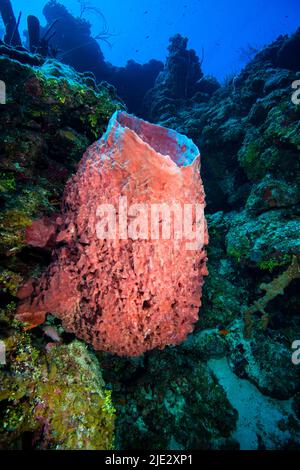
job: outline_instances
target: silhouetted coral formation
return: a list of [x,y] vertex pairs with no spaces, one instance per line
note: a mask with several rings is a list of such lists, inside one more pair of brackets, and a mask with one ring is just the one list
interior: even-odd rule
[[5,31],[4,42],[9,45],[16,47],[21,46],[21,40],[18,29],[20,18],[21,12],[17,21],[14,14],[11,2],[10,0],[0,0],[0,13],[2,17],[3,22],[5,26]]

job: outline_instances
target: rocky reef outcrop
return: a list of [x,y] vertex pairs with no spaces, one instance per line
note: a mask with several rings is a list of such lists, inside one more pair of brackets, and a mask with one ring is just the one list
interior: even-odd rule
[[[207,199],[207,220],[209,229],[208,266],[209,274],[204,285],[201,312],[194,331],[182,344],[159,351],[150,351],[137,358],[117,357],[108,353],[87,351],[80,342],[83,356],[97,357],[106,386],[110,388],[113,405],[116,409],[115,447],[122,449],[142,448],[183,450],[188,448],[209,449],[291,449],[300,447],[300,366],[292,362],[293,342],[300,339],[299,294],[299,192],[299,104],[291,99],[295,89],[291,85],[299,79],[299,32],[290,37],[281,37],[258,54],[239,75],[231,77],[220,87],[208,80],[201,90],[192,88],[188,96],[167,93],[172,75],[169,63],[164,72],[169,74],[149,92],[148,119],[187,135],[200,147],[202,156],[202,172]],[[75,169],[84,149],[102,134],[113,111],[122,105],[107,86],[95,89],[92,77],[79,75],[59,64],[55,65],[56,74],[44,75],[45,65],[28,67],[7,54],[0,62],[8,84],[8,105],[1,107],[1,171],[0,180],[1,202],[1,337],[8,345],[17,327],[12,321],[16,308],[18,287],[31,277],[38,278],[50,263],[50,250],[53,246],[52,218],[58,211],[65,181]],[[55,326],[63,343],[50,349],[51,354],[69,351],[78,344],[72,335],[65,333],[58,321],[48,316],[46,324],[22,333],[44,356],[49,348],[43,328]],[[28,426],[18,428],[7,418],[12,434],[5,433],[0,445],[27,447]],[[22,374],[41,369],[27,363],[19,352],[8,356],[12,368],[22,364]],[[13,417],[11,406],[18,397],[3,395],[1,410],[9,410],[7,416]],[[16,402],[30,404],[34,395],[40,400],[42,391],[38,390]],[[26,228],[36,219],[43,220],[34,231],[25,236]],[[30,446],[47,445],[48,440],[35,441],[29,433]],[[15,423],[26,422],[28,414],[21,410]],[[41,412],[42,419],[52,417],[49,406]],[[181,39],[178,57],[186,57]],[[51,372],[50,383],[57,383],[56,374]],[[198,70],[196,83],[205,79]],[[23,82],[28,84],[29,94],[24,94]],[[69,73],[67,83],[58,77]],[[2,365],[1,373],[10,374]],[[56,361],[50,354],[50,365]]]
[[[64,193],[61,216],[57,217],[56,247],[53,256],[53,261],[39,282],[34,281],[19,290],[18,297],[24,301],[18,309],[18,319],[35,326],[43,321],[49,312],[61,319],[64,329],[91,343],[94,348],[125,356],[138,356],[148,350],[182,342],[191,331],[198,317],[203,279],[207,275],[205,246],[208,241],[206,223],[204,217],[204,194],[200,174],[200,153],[192,141],[171,130],[150,124],[124,112],[116,112],[111,119],[107,131],[102,138],[89,148],[81,161],[76,175],[69,180]],[[56,232],[43,222],[31,226],[27,242],[33,240],[35,246],[45,246]],[[194,212],[189,232],[186,221],[186,205],[193,206]],[[159,211],[155,219],[152,214],[155,208]],[[170,234],[166,233],[166,224],[170,224]],[[182,236],[175,236],[180,229]],[[176,206],[176,215],[172,212]]]
[[187,49],[188,39],[178,34],[170,39],[170,43],[168,47],[168,56],[164,68],[157,77],[154,87],[148,91],[144,99],[144,113],[151,121],[159,121],[170,115],[175,115],[181,106],[185,106],[188,102],[192,103],[196,102],[206,102],[209,98],[220,86],[218,82],[215,78],[208,76],[204,76],[201,66],[204,58],[200,61],[194,49]]
[[[116,96],[112,87],[97,86],[90,74],[79,74],[69,67],[55,61],[45,60],[22,51],[22,63],[18,60],[20,52],[6,46],[0,53],[0,77],[6,84],[6,104],[0,107],[0,303],[0,327],[1,351],[5,355],[0,372],[0,389],[1,417],[0,448],[105,449],[113,447],[114,413],[109,391],[105,388],[100,367],[84,345],[71,336],[57,340],[56,327],[50,319],[44,326],[50,335],[50,341],[41,329],[29,332],[13,319],[17,303],[16,293],[21,284],[29,277],[35,277],[48,264],[51,244],[38,245],[33,242],[30,248],[26,239],[26,229],[36,220],[42,218],[50,222],[59,209],[63,190],[67,179],[75,172],[83,152],[104,130],[112,113],[125,107]],[[43,231],[44,237],[48,226],[46,222]]]
[[18,325],[13,333],[5,340],[6,350],[6,369],[0,374],[1,398],[2,405],[6,403],[5,408],[1,407],[0,449],[33,449],[51,449],[64,450],[68,449],[81,450],[105,450],[113,448],[114,442],[114,429],[115,411],[111,401],[111,392],[105,388],[98,362],[87,350],[86,346],[78,341],[74,341],[67,345],[49,343],[47,349],[43,351],[32,343],[28,335]]
[[[295,57],[299,57],[298,30],[293,36],[280,38],[257,55],[240,74],[229,79],[206,100],[199,102],[197,98],[173,99],[157,82],[151,93],[153,108],[148,107],[148,116],[163,125],[169,126],[190,136],[201,147],[204,181],[208,204],[208,222],[210,237],[208,270],[210,274],[205,285],[202,312],[194,334],[183,346],[193,355],[198,354],[215,373],[219,381],[227,390],[227,396],[239,413],[235,435],[241,446],[277,448],[293,447],[299,440],[299,424],[295,413],[289,411],[291,403],[296,408],[300,380],[300,369],[292,361],[292,342],[300,337],[299,294],[300,223],[299,218],[300,186],[299,150],[299,105],[292,100],[293,83],[300,78]],[[265,420],[259,411],[249,420],[243,413],[243,404],[231,393],[232,387],[239,387],[239,379],[246,380],[245,398],[255,393],[257,402],[266,399],[275,419],[276,438],[269,435],[263,425],[260,433],[257,426]],[[239,433],[241,419],[245,423],[256,422],[256,435],[252,443],[250,437],[247,445]],[[281,51],[290,47],[293,53],[282,55]]]

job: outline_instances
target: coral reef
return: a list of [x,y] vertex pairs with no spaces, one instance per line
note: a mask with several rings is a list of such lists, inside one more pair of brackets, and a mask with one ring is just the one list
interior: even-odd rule
[[4,40],[7,44],[14,46],[21,46],[21,40],[18,29],[18,25],[20,21],[20,15],[17,22],[13,10],[12,5],[10,0],[1,0],[0,5],[0,13],[4,23],[6,31],[5,33]]
[[170,43],[168,48],[169,54],[164,68],[157,78],[153,89],[149,90],[144,99],[144,111],[149,119],[156,121],[161,119],[166,115],[176,114],[177,110],[183,105],[190,101],[202,102],[207,100],[220,86],[216,79],[212,77],[205,77],[201,68],[202,63],[197,56],[194,50],[187,48],[188,39],[178,34],[170,39]]
[[[253,199],[257,186],[263,196],[262,179],[265,185],[265,205],[274,204],[272,195],[268,193],[270,177],[285,182],[293,188],[295,204],[299,193],[299,160],[298,156],[299,146],[299,107],[291,101],[292,83],[299,78],[299,72],[292,67],[283,69],[278,67],[276,56],[280,49],[289,41],[293,43],[292,38],[281,37],[272,45],[257,55],[245,68],[239,76],[235,77],[204,100],[198,102],[196,93],[192,99],[170,101],[168,90],[160,86],[159,79],[148,95],[151,99],[152,105],[147,103],[146,116],[156,122],[176,129],[194,139],[204,156],[203,176],[207,191],[208,211],[213,212],[220,210],[240,209],[246,205],[248,199]],[[299,56],[299,47],[296,42],[294,49],[294,56]],[[171,82],[176,82],[176,77],[169,73]],[[285,203],[279,200],[276,205]],[[294,36],[298,37],[298,31]]]
[[47,25],[44,30],[50,29],[54,21],[58,20],[55,26],[55,35],[51,40],[52,47],[56,49],[58,59],[67,64],[73,67],[80,72],[92,72],[99,83],[104,80],[116,87],[119,96],[125,101],[129,111],[139,115],[142,113],[142,105],[144,97],[147,91],[152,88],[159,73],[163,68],[163,64],[159,61],[155,60],[151,60],[147,63],[142,65],[137,63],[130,59],[125,67],[117,67],[105,61],[103,53],[100,46],[101,40],[109,41],[110,35],[105,18],[97,8],[93,9],[104,23],[102,33],[98,34],[98,39],[92,36],[91,25],[88,21],[84,19],[84,13],[88,6],[83,6],[82,16],[76,18],[67,10],[65,6],[54,0],[52,0],[44,6],[43,13],[47,21]]
[[[294,35],[281,37],[257,54],[240,74],[229,79],[221,87],[213,78],[203,76],[200,60],[188,53],[186,41],[179,37],[171,42],[170,58],[159,79],[145,98],[144,117],[191,137],[202,153],[202,175],[208,203],[206,214],[210,236],[208,248],[208,276],[203,288],[201,313],[192,333],[179,345],[146,352],[138,358],[126,358],[88,349],[63,330],[59,320],[48,316],[45,324],[24,332],[13,320],[17,306],[17,292],[28,278],[38,279],[50,263],[58,214],[65,182],[76,170],[83,151],[103,133],[113,112],[123,107],[110,85],[97,86],[92,74],[80,74],[60,63],[0,43],[0,73],[7,84],[7,105],[0,107],[0,201],[0,262],[0,333],[8,348],[8,366],[1,366],[1,421],[1,448],[87,448],[89,442],[92,448],[145,449],[297,449],[300,441],[300,368],[292,363],[292,343],[300,338],[300,313],[298,268],[293,260],[299,259],[300,234],[299,211],[300,194],[299,161],[299,105],[292,102],[292,83],[299,78],[299,30]],[[245,335],[244,311],[251,309],[251,336]],[[126,83],[126,71],[118,71],[118,87],[131,88]],[[64,377],[72,389],[73,402],[66,401]],[[115,444],[112,440],[113,404],[116,409]],[[75,412],[76,420],[70,423],[65,406]],[[61,422],[68,428],[69,435],[62,433]],[[112,392],[110,399],[100,376]],[[139,66],[131,63],[131,76]],[[52,394],[59,384],[60,395]],[[88,425],[88,433],[81,425],[82,421]]]
[[[97,86],[90,74],[79,74],[66,65],[5,46],[1,46],[0,76],[7,84],[7,96],[6,105],[0,107],[0,285],[0,338],[6,345],[6,365],[1,365],[0,375],[1,389],[1,419],[0,442],[1,448],[20,448],[107,449],[113,447],[113,433],[114,413],[109,393],[104,387],[99,366],[84,344],[77,342],[55,346],[48,345],[41,329],[26,333],[12,320],[15,314],[18,288],[29,277],[38,277],[48,264],[51,246],[51,222],[59,210],[63,190],[67,179],[75,170],[84,150],[104,131],[111,115],[117,109],[123,109],[124,105],[116,97],[112,88],[105,85]],[[39,226],[39,236],[32,238],[31,226],[36,226],[38,220],[43,220],[44,224]],[[46,232],[49,236],[49,243],[40,244],[40,239],[47,240]]]
[[[68,183],[64,194],[62,216],[57,218],[58,230],[54,261],[38,283],[32,284],[32,293],[28,284],[17,294],[24,301],[18,310],[18,318],[25,322],[35,325],[44,320],[46,313],[51,313],[62,320],[64,328],[91,343],[94,348],[112,352],[121,355],[137,356],[148,350],[182,342],[191,331],[198,317],[203,279],[207,273],[205,265],[206,257],[204,246],[208,242],[204,214],[204,195],[200,175],[198,150],[190,140],[170,130],[149,124],[123,112],[118,112],[112,117],[106,135],[88,149],[81,162],[77,173]],[[171,211],[177,204],[181,213],[180,228],[172,226],[170,235],[164,238],[166,220],[158,222],[158,236],[152,236],[155,229],[152,213],[153,205],[168,205]],[[101,205],[107,209],[107,204],[120,214],[123,210],[125,228],[106,228],[104,237],[98,236],[98,224],[104,224],[98,212]],[[195,206],[190,236],[175,237],[175,230],[182,230],[183,213],[187,204]],[[31,237],[39,247],[39,237],[44,234],[47,242],[52,233],[43,223],[31,228]],[[130,208],[138,205],[146,206],[146,226],[139,209],[132,213]],[[126,199],[126,211],[120,207],[120,196]],[[196,212],[196,205],[202,208],[202,214]],[[188,248],[192,241],[196,243],[195,247]]]
[[[222,444],[229,448],[256,449],[261,448],[276,449],[297,448],[299,444],[299,399],[300,369],[292,363],[292,342],[300,337],[299,296],[299,277],[286,275],[293,270],[292,260],[299,256],[300,241],[299,202],[299,107],[291,101],[293,81],[300,78],[296,62],[300,55],[297,32],[294,36],[280,38],[257,55],[241,73],[201,101],[196,98],[170,98],[167,90],[158,81],[147,97],[147,117],[187,135],[197,143],[202,152],[202,173],[208,201],[207,218],[210,237],[208,248],[208,276],[204,286],[201,313],[193,334],[181,345],[175,349],[167,349],[163,354],[171,354],[177,358],[168,361],[168,372],[164,369],[152,376],[153,361],[159,362],[162,356],[148,353],[142,362],[121,364],[112,358],[108,368],[105,364],[105,378],[112,384],[117,410],[117,438],[121,447],[130,448],[142,438],[142,446],[162,448],[180,449],[188,447],[184,437],[178,434],[173,438],[174,425],[157,395],[159,387],[156,379],[172,373],[176,378],[183,377],[189,360],[212,369],[216,381],[229,401],[218,407],[219,413],[235,408],[239,415],[229,438]],[[244,337],[245,323],[243,313],[262,298],[261,284],[273,289],[263,307],[268,317],[268,329],[261,328],[262,313],[255,308],[251,315],[251,338]],[[206,420],[200,410],[189,435],[201,437],[191,445],[201,449],[201,440],[206,448],[220,448],[220,442],[215,434],[207,443],[203,430],[195,432],[195,427]],[[193,382],[193,367],[188,374],[190,396],[196,397],[202,386]],[[289,46],[293,50],[286,65],[278,61],[279,51]],[[253,416],[247,411],[249,399],[262,403]],[[134,420],[138,429],[132,437],[124,432]],[[263,409],[267,410],[273,421],[269,429]],[[278,280],[284,280],[284,292],[278,295]],[[179,387],[176,403],[184,406]],[[184,416],[193,416],[193,412],[186,406]],[[151,409],[152,423],[147,418],[147,409]],[[161,431],[166,429],[168,434],[163,438]],[[130,411],[123,411],[124,406],[130,406]],[[246,439],[245,430],[251,424]],[[208,406],[208,412],[212,413],[213,407]],[[177,408],[175,416],[181,416]],[[149,384],[144,392],[144,383]],[[164,422],[158,420],[161,414]]]
[[252,316],[255,312],[259,311],[262,315],[262,325],[265,329],[268,325],[269,321],[269,315],[265,310],[270,301],[277,297],[279,295],[284,295],[284,289],[295,279],[300,279],[300,268],[298,260],[296,256],[294,256],[291,265],[281,274],[276,278],[272,280],[269,284],[263,283],[260,286],[260,290],[265,291],[265,295],[264,295],[250,307],[246,309],[245,314],[245,328],[247,336],[251,335],[252,320]]

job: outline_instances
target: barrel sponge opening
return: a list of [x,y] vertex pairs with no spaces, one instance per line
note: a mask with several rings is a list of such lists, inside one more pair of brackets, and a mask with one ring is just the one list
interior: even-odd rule
[[188,166],[192,164],[199,154],[199,150],[192,140],[185,136],[173,130],[158,125],[152,124],[127,113],[121,111],[117,111],[111,120],[117,122],[123,128],[129,128],[134,132],[146,143],[154,149],[154,150],[162,155],[168,155],[178,167]]

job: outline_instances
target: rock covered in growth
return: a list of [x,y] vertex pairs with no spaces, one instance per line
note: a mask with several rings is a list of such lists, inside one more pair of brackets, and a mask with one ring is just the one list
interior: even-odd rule
[[47,22],[44,32],[58,19],[60,20],[55,23],[55,34],[51,40],[51,44],[58,50],[62,61],[67,64],[73,67],[80,72],[90,71],[97,75],[104,73],[106,66],[103,54],[98,41],[91,35],[91,25],[87,20],[82,17],[74,17],[63,4],[56,1],[48,1],[43,9],[43,14]]
[[[285,69],[290,69],[296,71],[300,71],[300,60],[299,56],[300,44],[300,28],[298,28],[296,32],[291,36],[280,36],[277,41],[263,51],[263,57],[271,59],[274,64],[278,67]],[[260,58],[260,55],[257,57]]]
[[107,450],[113,448],[115,411],[111,403],[110,391],[106,390],[98,362],[88,350],[84,344],[76,340],[67,345],[57,345],[51,343],[43,350],[34,345],[29,335],[15,328],[9,337],[5,339],[7,367],[0,373],[0,383],[1,389],[0,396],[1,410],[0,449],[28,448],[33,449],[88,450]]
[[109,26],[106,22],[101,12],[93,7],[94,13],[99,14],[105,25],[102,34],[100,33],[98,39],[93,37],[91,25],[84,17],[90,8],[85,5],[86,2],[81,2],[82,10],[80,17],[76,17],[71,14],[63,4],[57,1],[48,1],[44,8],[43,13],[47,22],[44,32],[48,30],[59,17],[59,21],[54,24],[55,35],[51,40],[51,45],[57,49],[59,60],[73,67],[80,72],[92,71],[98,82],[105,81],[116,87],[118,95],[124,100],[130,112],[140,115],[142,101],[147,91],[152,88],[159,73],[163,68],[163,63],[156,60],[150,60],[148,63],[140,64],[130,59],[124,67],[115,66],[106,61],[100,46],[101,42],[108,44],[113,35],[109,31]]
[[[103,85],[97,86],[91,74],[79,74],[69,67],[53,60],[44,61],[43,66],[35,67],[18,62],[19,58],[10,55],[17,50],[6,47],[6,51],[0,50],[0,78],[7,83],[6,92],[6,104],[0,107],[0,254],[10,258],[22,251],[26,245],[25,232],[33,219],[50,216],[59,210],[60,199],[67,179],[75,170],[85,150],[105,128],[112,113],[116,110],[124,107],[112,90]],[[21,60],[28,61],[28,54]],[[31,58],[38,58],[30,54]]]
[[[197,204],[204,208],[204,196],[199,167],[200,158],[197,147],[187,138],[167,129],[153,125],[120,112],[114,115],[107,132],[101,140],[90,147],[82,160],[77,173],[68,183],[64,195],[62,216],[57,219],[60,226],[54,260],[37,285],[32,285],[32,295],[19,307],[19,318],[32,324],[39,323],[49,311],[62,320],[64,327],[92,344],[94,348],[122,355],[136,356],[156,347],[161,348],[168,344],[177,344],[184,340],[198,318],[203,278],[206,273],[206,254],[202,245],[208,243],[205,221],[197,227],[195,213],[192,222],[193,234],[197,228],[199,237],[199,246],[189,249],[186,238],[174,240],[173,230],[169,239],[149,237],[153,227],[148,212],[146,234],[141,225],[139,234],[135,236],[129,231],[133,224],[143,224],[138,212],[130,212],[132,204],[145,204],[147,212],[151,210],[150,204],[168,204],[169,209],[176,202],[182,210],[185,204]],[[122,235],[120,226],[115,238],[99,239],[97,210],[101,204],[110,204],[120,213],[120,195],[127,198],[128,213],[124,215],[126,233]],[[28,285],[18,294],[22,298],[28,295]]]
[[187,98],[192,96],[196,90],[196,84],[203,76],[199,59],[194,50],[187,50],[187,44],[188,40],[180,35],[178,34],[170,38],[170,44],[168,47],[169,54],[165,69],[161,74],[158,80],[161,83],[163,83],[167,91],[167,95],[172,98]]
[[[231,332],[226,339],[229,352],[229,358],[231,367],[237,376],[241,378],[246,379],[255,384],[260,391],[267,396],[281,400],[286,400],[294,396],[299,390],[300,371],[291,360],[293,350],[291,349],[290,344],[282,334],[282,333],[271,328],[268,335],[264,335],[264,332],[257,329],[253,329],[250,342],[243,337],[243,324],[238,320],[231,325]],[[299,330],[294,333],[296,338]],[[299,438],[299,425],[298,423],[298,440]]]

